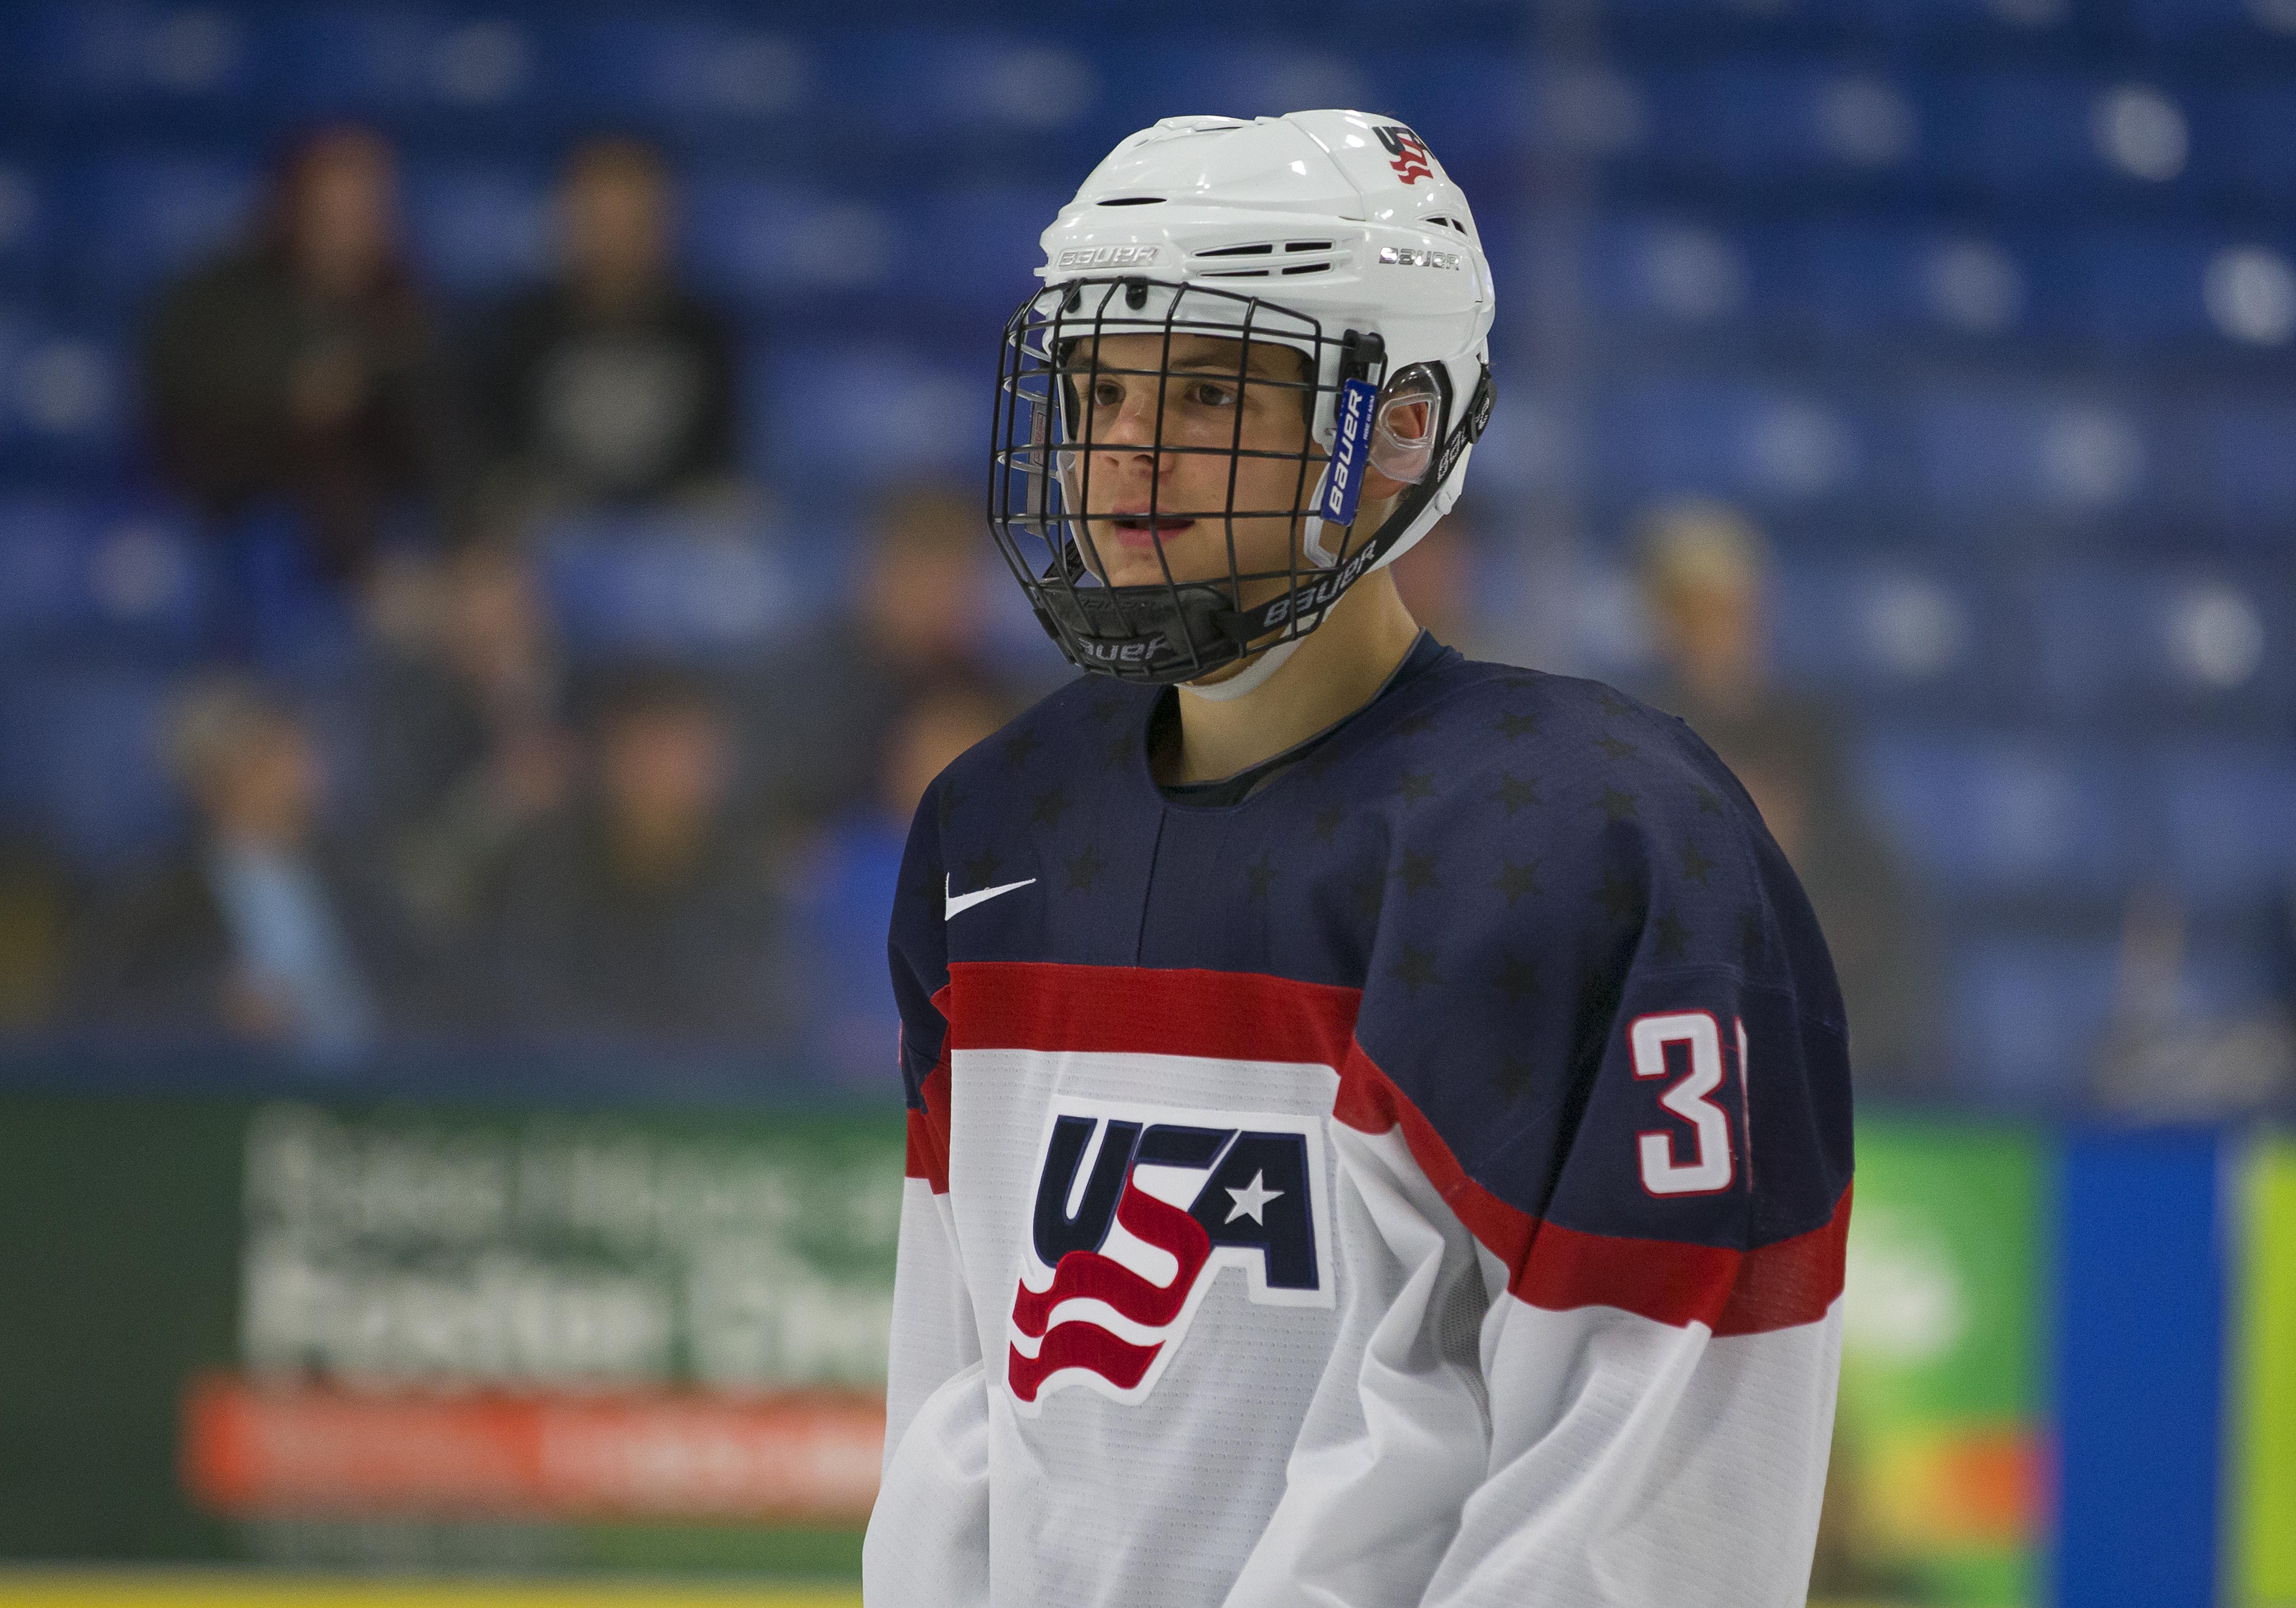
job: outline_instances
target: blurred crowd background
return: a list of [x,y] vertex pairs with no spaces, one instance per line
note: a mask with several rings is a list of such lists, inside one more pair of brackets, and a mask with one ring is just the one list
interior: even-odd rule
[[[2062,1501],[2062,1600],[2197,1604],[2237,1464],[2260,1596],[2296,1589],[2296,1150],[2090,1122],[2288,1111],[2296,1030],[2296,4],[2289,0],[1449,0],[780,7],[47,0],[0,7],[0,1205],[5,1208],[0,1552],[398,1566],[850,1568],[873,1463],[899,1134],[883,933],[909,811],[937,769],[1069,675],[994,557],[982,519],[996,348],[1055,209],[1114,142],[1161,115],[1357,106],[1411,123],[1471,195],[1498,282],[1497,407],[1461,508],[1399,571],[1419,618],[1470,654],[1610,680],[1687,718],[1742,775],[1812,891],[1845,980],[1864,1112],[1840,1450],[1818,1578],[1834,1594],[1966,1604],[2032,1601],[2052,1501]],[[602,1483],[569,1492],[484,1485],[517,1464],[475,1385],[592,1426]],[[827,1551],[747,1552],[761,1514],[845,1527]],[[788,1486],[816,1434],[846,1448],[840,1484]],[[772,1102],[825,1091],[853,1098],[810,1128]],[[607,1389],[638,1392],[619,1430],[581,1417]],[[641,1546],[633,1512],[687,1527]]]
[[879,932],[907,808],[934,769],[1065,673],[994,566],[979,512],[994,343],[1055,206],[1114,139],[1163,111],[1360,105],[1407,118],[1468,189],[1497,270],[1502,399],[1465,506],[1404,578],[1427,623],[1468,652],[1615,680],[1689,718],[1744,776],[1812,889],[1849,983],[1862,1072],[1875,1091],[2001,1103],[2239,1108],[2270,1102],[2289,1070],[2287,874],[2296,866],[2296,610],[2288,558],[2296,527],[2296,14],[2276,0],[1663,0],[1376,8],[1349,21],[1395,47],[1324,50],[1285,15],[1209,50],[1176,4],[1145,34],[1037,19],[871,29],[613,9],[190,6],[110,2],[8,8],[0,81],[0,1015],[12,1034],[250,1040],[349,1074],[392,1042],[768,1046],[814,1073],[891,1089]]

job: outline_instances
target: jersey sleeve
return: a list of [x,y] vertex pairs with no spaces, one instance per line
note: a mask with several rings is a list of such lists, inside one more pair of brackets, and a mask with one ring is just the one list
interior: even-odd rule
[[1529,878],[1500,837],[1497,899],[1465,898],[1385,921],[1335,1114],[1345,1308],[1341,1337],[1293,1456],[1286,1496],[1230,1601],[1232,1608],[1386,1604],[1799,1604],[1806,1593],[1832,1428],[1851,1160],[1846,1037],[1830,967],[1806,900],[1743,794],[1718,766],[1642,781],[1638,798]]
[[988,1604],[988,1384],[947,1193],[950,1079],[944,1002],[947,979],[936,785],[922,804],[905,853],[889,945],[894,989],[901,1015],[900,1059],[907,1106],[908,1137],[888,1372],[886,1443],[881,1485],[864,1548],[864,1596],[870,1608],[983,1608]]

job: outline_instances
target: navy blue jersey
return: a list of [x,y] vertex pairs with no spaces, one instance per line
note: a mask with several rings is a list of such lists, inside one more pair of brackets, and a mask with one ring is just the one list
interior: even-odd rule
[[[1714,1602],[1786,1600],[1807,1565],[1824,1465],[1852,1160],[1845,1021],[1824,941],[1792,873],[1737,780],[1684,725],[1596,683],[1470,661],[1425,639],[1382,694],[1239,802],[1209,805],[1168,795],[1150,775],[1149,734],[1164,691],[1085,679],[1057,693],[950,767],[928,792],[911,836],[891,931],[919,1225],[906,1239],[886,1490],[917,1523],[916,1474],[952,1391],[983,1415],[983,1539],[1011,1523],[1029,1560],[988,1552],[1000,1601],[1278,1601],[1301,1579],[1390,1578],[1400,1603],[1616,1577]],[[1571,1517],[1597,1492],[1703,1534],[1745,1589],[1675,1568],[1636,1525],[1594,1533]],[[1572,1451],[1564,1428],[1608,1411],[1594,1358],[1613,1357],[1612,1390],[1651,1391],[1659,1427],[1621,1421]],[[1135,1548],[1163,1557],[1164,1596],[1109,1571]],[[1210,1455],[1227,1466],[1219,1518],[1193,1495]],[[1641,1433],[1661,1464],[1620,1464],[1616,1438]],[[1419,1334],[1429,1378],[1380,1348]],[[1426,1418],[1426,1444],[1396,1442],[1395,1413]],[[1747,1355],[1781,1377],[1746,1398]],[[1086,1496],[1133,1515],[1111,1532]]]

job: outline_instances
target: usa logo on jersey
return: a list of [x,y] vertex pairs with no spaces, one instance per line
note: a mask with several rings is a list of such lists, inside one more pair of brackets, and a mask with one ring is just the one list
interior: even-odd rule
[[1020,1410],[1033,1414],[1046,1394],[1078,1383],[1129,1405],[1144,1400],[1169,1362],[1223,1267],[1240,1268],[1247,1299],[1258,1305],[1331,1307],[1334,1301],[1324,1198],[1325,1145],[1321,1118],[1177,1109],[1090,1100],[1055,1100],[1039,1150],[1029,1242],[1010,1318],[1007,1382]]

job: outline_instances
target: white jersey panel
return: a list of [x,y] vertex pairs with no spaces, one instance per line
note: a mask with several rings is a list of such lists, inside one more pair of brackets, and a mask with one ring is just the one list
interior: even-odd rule
[[[1339,1077],[1330,1066],[1149,1054],[957,1049],[952,1060],[950,1194],[984,1364],[992,1599],[1003,1608],[1194,1608],[1221,1600],[1282,1497],[1284,1466],[1337,1329],[1332,1261],[1330,1116]],[[1154,1289],[1163,1268],[1123,1242],[1133,1220],[1155,1237],[1181,1213],[1170,1202],[1210,1194],[1210,1226],[1239,1235],[1273,1224],[1287,1202],[1310,1213],[1319,1289],[1283,1285],[1278,1257],[1216,1245],[1189,1274],[1179,1313],[1165,1323],[1132,1325],[1084,1298],[1053,1306],[1040,1339],[1015,1324],[1024,1281],[1041,1287],[1059,1259],[1037,1255],[1039,1193],[1058,1200],[1064,1219],[1090,1218],[1099,1161],[1128,1122],[1130,1144],[1214,1147],[1191,1167],[1142,1161],[1128,1194],[1166,1210],[1115,1221],[1096,1250]],[[1111,1349],[1153,1344],[1156,1355],[1139,1379],[1049,1375],[1023,1400],[1011,1359],[1053,1346],[1055,1338]],[[1044,1189],[1048,1144],[1061,1120],[1092,1127],[1063,1188]],[[1261,1163],[1235,1165],[1242,1145],[1279,1159],[1294,1138],[1306,1168],[1305,1202],[1292,1202],[1289,1176]]]

